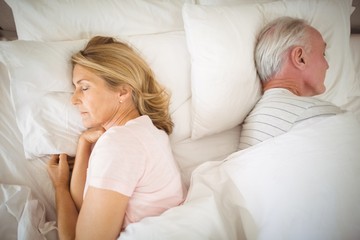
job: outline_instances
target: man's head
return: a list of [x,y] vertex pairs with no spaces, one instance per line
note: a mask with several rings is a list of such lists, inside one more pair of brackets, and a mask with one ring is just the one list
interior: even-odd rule
[[263,85],[276,79],[278,88],[282,78],[288,85],[291,80],[297,87],[296,92],[300,95],[316,95],[325,92],[324,80],[326,71],[329,67],[325,57],[325,51],[326,45],[320,33],[314,28],[309,25],[305,20],[288,17],[281,17],[271,22],[263,28],[259,35],[255,51],[255,59],[257,70]]

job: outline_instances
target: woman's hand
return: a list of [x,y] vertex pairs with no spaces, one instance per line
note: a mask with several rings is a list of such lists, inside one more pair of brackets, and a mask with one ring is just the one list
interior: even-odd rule
[[83,132],[80,137],[81,138],[92,144],[96,142],[105,131],[105,130],[102,126],[98,127],[91,128]]
[[69,184],[70,177],[69,174],[70,171],[68,162],[68,158],[66,154],[61,154],[59,155],[53,155],[48,163],[47,169],[55,189],[56,209],[57,215],[58,233],[60,239],[75,239],[75,234],[78,216],[78,212],[76,208],[75,204],[70,193]]
[[47,170],[50,177],[55,188],[64,187],[68,189],[69,188],[70,172],[66,154],[61,154],[59,155],[53,155],[48,163]]

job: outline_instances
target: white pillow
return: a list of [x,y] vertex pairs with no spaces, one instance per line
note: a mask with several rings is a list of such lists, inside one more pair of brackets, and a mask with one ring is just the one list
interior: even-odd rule
[[326,79],[327,92],[319,97],[339,105],[347,101],[347,96],[355,82],[353,66],[349,48],[351,0],[330,0],[326,1],[316,0],[306,1],[291,1],[287,2],[281,1],[266,3],[244,4],[229,6],[206,6],[186,4],[183,9],[183,14],[186,36],[192,62],[192,107],[193,115],[192,138],[195,139],[229,129],[241,123],[260,95],[260,85],[257,78],[253,55],[256,35],[266,23],[278,17],[286,15],[306,19],[321,32],[328,45],[326,53],[330,68],[327,72]]
[[84,47],[86,40],[80,40],[75,42],[48,43],[42,42],[30,42],[22,41],[2,42],[0,46],[0,51],[9,73],[10,79],[10,86],[13,103],[15,108],[16,118],[19,129],[22,134],[25,154],[26,158],[32,158],[46,154],[50,154],[64,152],[74,156],[76,149],[77,137],[83,129],[80,116],[75,108],[70,101],[71,94],[73,90],[71,78],[71,72],[70,55]]
[[25,40],[55,41],[81,39],[89,38],[95,35],[105,35],[118,36],[119,34],[126,35],[147,34],[179,30],[183,30],[183,23],[181,13],[181,9],[184,2],[192,3],[193,0],[110,0],[105,1],[91,0],[35,0],[6,0],[6,3],[11,7],[14,17],[17,31],[18,39]]
[[[76,108],[72,105],[70,100],[73,90],[71,75],[72,69],[70,61],[71,54],[83,48],[88,40],[82,40],[57,42],[18,41],[0,42],[0,60],[5,63],[10,76],[12,100],[15,106],[17,123],[22,134],[26,158],[40,157],[44,155],[64,152],[70,155],[74,155],[76,151],[77,139],[79,135],[84,129],[82,125],[80,116]],[[186,47],[184,32],[173,32],[169,33],[121,38],[140,51],[144,58],[149,64],[160,82],[167,87],[172,96],[170,109],[171,113],[175,113],[190,98],[190,59]],[[173,119],[175,126],[173,139],[186,138],[190,137],[190,123],[183,120],[189,117],[175,114]]]
[[197,2],[195,3],[202,5],[228,5],[226,6],[233,5],[237,5],[240,3],[256,3],[273,2],[277,0],[197,0]]
[[[354,67],[356,72],[355,75],[356,75],[357,83],[359,86],[359,88],[355,88],[358,89],[360,88],[360,48],[360,34],[352,34],[350,38],[350,47],[352,55]],[[356,94],[355,91],[354,94]],[[358,96],[360,95],[358,94],[357,94]],[[359,110],[360,112],[360,109]]]

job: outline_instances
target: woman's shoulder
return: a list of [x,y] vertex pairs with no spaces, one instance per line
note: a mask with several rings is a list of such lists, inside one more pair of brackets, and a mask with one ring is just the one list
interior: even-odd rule
[[166,138],[167,134],[165,132],[156,128],[149,116],[145,115],[143,115],[138,117],[127,122],[125,125],[121,126],[116,126],[112,127],[106,131],[106,135],[113,137],[119,136],[120,138],[125,139],[123,138],[135,137],[141,139],[141,140],[152,136],[154,137],[165,136]]

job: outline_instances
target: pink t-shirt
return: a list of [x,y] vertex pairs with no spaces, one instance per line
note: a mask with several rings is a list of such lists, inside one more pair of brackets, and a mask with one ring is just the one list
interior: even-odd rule
[[143,217],[159,215],[166,210],[182,203],[184,199],[183,187],[179,170],[177,165],[173,157],[168,136],[165,132],[156,128],[149,117],[145,115],[129,121],[123,126],[114,126],[107,130],[98,140],[94,147],[90,157],[84,194],[86,194],[88,186],[115,191],[130,197],[123,225],[124,229],[129,223],[140,221]]

